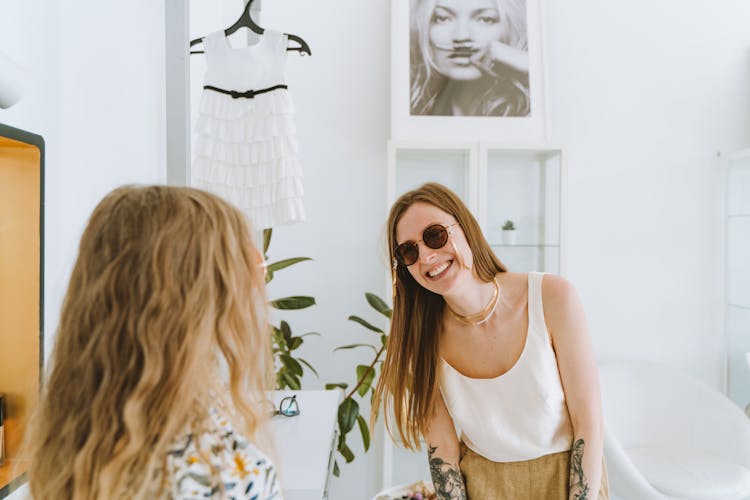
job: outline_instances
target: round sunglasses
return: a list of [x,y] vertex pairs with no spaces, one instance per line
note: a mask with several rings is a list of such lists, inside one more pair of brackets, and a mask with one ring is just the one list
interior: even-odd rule
[[290,417],[296,416],[300,414],[299,404],[296,399],[296,394],[292,396],[285,397],[280,401],[278,409],[276,409],[272,412],[272,416],[279,415]]
[[451,233],[449,228],[460,223],[454,223],[449,225],[435,224],[431,225],[424,229],[421,240],[415,241],[407,241],[400,244],[396,247],[394,253],[397,263],[407,266],[414,264],[417,260],[419,255],[418,243],[422,242],[428,247],[432,249],[437,249],[441,248],[446,244]]

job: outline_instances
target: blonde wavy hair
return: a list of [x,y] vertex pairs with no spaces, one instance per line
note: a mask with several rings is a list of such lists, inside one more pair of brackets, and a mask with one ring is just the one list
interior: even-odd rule
[[[394,438],[394,424],[402,442],[407,449],[420,449],[420,440],[427,428],[430,417],[434,409],[438,388],[438,364],[439,340],[445,303],[443,297],[424,288],[416,281],[405,266],[399,264],[394,273],[394,286],[393,308],[386,354],[372,400],[370,424],[374,425],[382,402],[385,415],[386,430]],[[387,239],[390,261],[395,261],[395,249],[398,243],[396,235],[399,221],[411,206],[419,202],[432,205],[452,216],[464,232],[467,243],[473,254],[473,271],[482,281],[491,282],[498,273],[506,272],[506,268],[494,253],[485,238],[477,221],[466,206],[455,193],[439,183],[428,183],[401,195],[392,206],[387,222]]]
[[42,397],[34,417],[29,442],[32,461],[29,477],[31,492],[35,499],[153,498],[164,483],[163,466],[173,441],[207,420],[210,406],[229,407],[237,429],[252,440],[268,418],[253,400],[272,384],[272,363],[262,256],[253,244],[246,218],[235,208],[212,194],[189,188],[161,186],[125,186],[112,191],[96,207],[83,234],[78,255],[63,304],[56,341]]

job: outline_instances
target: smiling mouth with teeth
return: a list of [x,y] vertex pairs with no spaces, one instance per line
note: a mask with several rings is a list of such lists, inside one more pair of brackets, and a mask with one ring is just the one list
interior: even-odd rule
[[451,261],[448,261],[434,268],[426,273],[428,277],[433,278],[441,274],[446,270],[447,270],[451,263]]

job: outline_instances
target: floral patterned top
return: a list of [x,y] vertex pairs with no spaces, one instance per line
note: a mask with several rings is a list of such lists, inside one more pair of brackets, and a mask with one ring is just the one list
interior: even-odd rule
[[[214,409],[210,409],[211,421],[207,431],[199,435],[190,433],[178,440],[168,453],[166,468],[166,480],[169,490],[168,496],[177,500],[216,498],[225,498],[233,500],[283,500],[275,467],[266,456],[244,437],[234,431],[227,419]],[[219,482],[223,483],[223,494]]]

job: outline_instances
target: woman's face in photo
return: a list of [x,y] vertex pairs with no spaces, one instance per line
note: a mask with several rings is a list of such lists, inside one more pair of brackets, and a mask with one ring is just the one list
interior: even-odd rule
[[437,0],[435,7],[429,20],[429,38],[435,69],[446,77],[457,80],[473,80],[482,77],[482,72],[479,68],[480,62],[487,53],[491,42],[500,40],[503,29],[500,22],[500,14],[496,0]]

